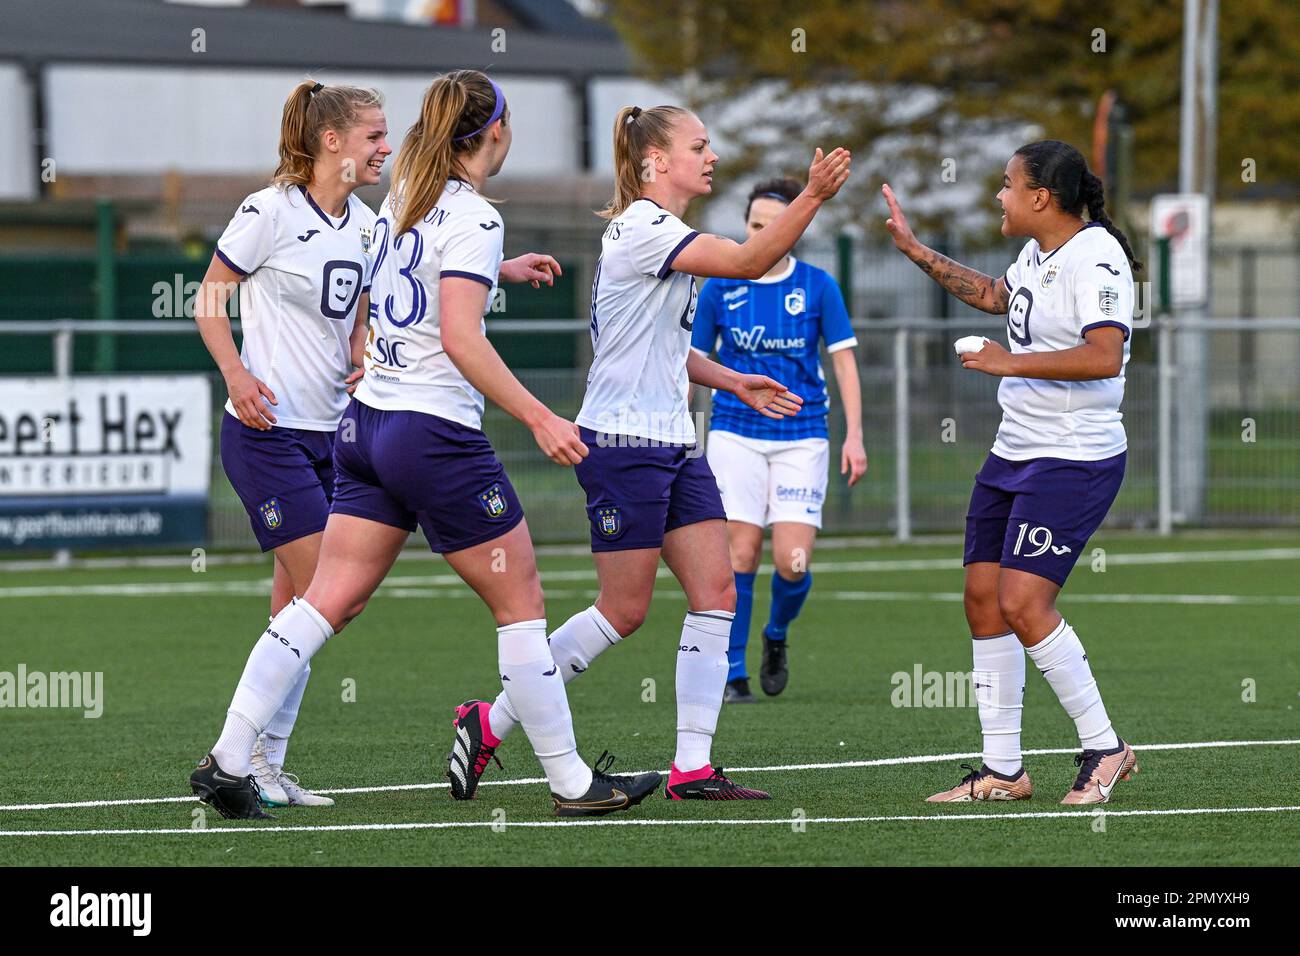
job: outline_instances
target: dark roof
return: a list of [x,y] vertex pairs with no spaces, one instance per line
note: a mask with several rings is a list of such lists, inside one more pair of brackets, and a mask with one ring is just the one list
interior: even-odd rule
[[611,26],[601,21],[586,18],[566,0],[495,0],[496,4],[507,11],[527,26],[541,32],[613,42],[617,41],[617,35]]
[[[72,62],[209,67],[287,68],[429,73],[458,68],[475,68],[504,73],[588,76],[595,74],[625,75],[631,66],[628,53],[617,40],[600,40],[585,29],[588,23],[575,13],[571,33],[508,29],[505,53],[492,52],[492,30],[430,27],[354,19],[320,10],[212,7],[133,0],[0,0],[0,60],[30,63]],[[206,53],[191,52],[193,29],[205,29]],[[530,3],[535,13],[547,5]],[[565,19],[550,25],[563,30]]]

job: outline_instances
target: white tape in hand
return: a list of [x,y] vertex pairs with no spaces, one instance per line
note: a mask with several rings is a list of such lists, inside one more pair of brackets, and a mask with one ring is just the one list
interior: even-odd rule
[[970,352],[977,352],[981,351],[985,343],[989,341],[986,337],[975,335],[969,335],[958,339],[954,344],[955,351],[958,356]]

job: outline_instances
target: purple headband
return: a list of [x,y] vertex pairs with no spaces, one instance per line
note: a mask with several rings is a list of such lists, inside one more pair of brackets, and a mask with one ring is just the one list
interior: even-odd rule
[[781,194],[773,192],[764,192],[753,198],[772,198],[780,201],[788,205],[790,204],[791,200]]
[[493,80],[488,79],[495,95],[495,105],[491,115],[484,125],[470,133],[460,136],[454,137],[452,141],[460,141],[471,138],[483,132],[501,117],[505,106],[504,96],[499,86]]

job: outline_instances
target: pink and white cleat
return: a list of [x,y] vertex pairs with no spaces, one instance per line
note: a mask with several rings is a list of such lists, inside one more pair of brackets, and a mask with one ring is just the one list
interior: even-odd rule
[[452,797],[457,800],[469,800],[474,798],[481,777],[491,759],[502,767],[494,749],[502,742],[491,731],[488,715],[492,704],[479,700],[470,700],[456,707],[457,718],[453,723],[456,733],[452,751],[448,755],[448,768],[447,773]]
[[1074,758],[1075,763],[1080,769],[1074,785],[1061,802],[1066,805],[1079,805],[1104,803],[1109,801],[1112,791],[1118,781],[1130,779],[1131,774],[1139,771],[1134,750],[1120,738],[1118,747],[1111,751],[1086,750]]
[[1029,799],[1033,792],[1032,782],[1022,766],[1018,774],[1004,775],[982,766],[977,770],[969,764],[961,764],[962,768],[970,771],[956,787],[928,796],[925,801],[938,803],[946,802],[999,801],[1024,800]]
[[679,770],[674,762],[671,766],[668,786],[664,789],[668,800],[762,800],[771,799],[769,793],[739,786],[724,776],[722,768],[713,769],[710,764],[694,771],[684,772]]

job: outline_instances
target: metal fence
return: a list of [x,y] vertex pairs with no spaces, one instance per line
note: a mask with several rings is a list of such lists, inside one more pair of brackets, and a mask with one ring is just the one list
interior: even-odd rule
[[[1108,518],[1108,526],[1168,530],[1181,525],[1252,527],[1300,524],[1300,319],[1159,320],[1134,332],[1123,411],[1129,438],[1128,469],[1122,491]],[[950,344],[965,333],[1001,334],[1000,318],[963,318],[952,320],[856,320],[869,472],[852,491],[837,473],[844,418],[832,379],[832,476],[825,511],[826,533],[883,533],[906,539],[917,533],[959,531],[974,477],[991,444],[1000,418],[994,378],[960,368]],[[571,470],[544,460],[527,429],[490,405],[483,425],[523,499],[533,534],[538,541],[580,541],[587,532],[583,497]],[[167,322],[0,322],[0,333],[46,336],[50,344],[48,373],[69,374],[80,337],[197,334],[189,323]],[[1209,398],[1204,460],[1190,465],[1174,452],[1179,412],[1172,383],[1185,375],[1203,383]],[[209,533],[212,547],[252,546],[248,520],[214,456]],[[559,414],[572,417],[581,405],[586,368],[519,369],[521,381]],[[519,339],[588,336],[584,320],[489,322],[489,335]],[[1204,368],[1178,364],[1179,340],[1194,334],[1209,338]],[[213,373],[214,408],[219,410],[226,398],[220,377]],[[706,431],[708,396],[697,389],[695,404]],[[1203,469],[1203,482],[1181,473],[1191,466]],[[1204,487],[1199,500],[1189,500],[1186,487]]]

